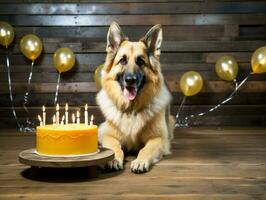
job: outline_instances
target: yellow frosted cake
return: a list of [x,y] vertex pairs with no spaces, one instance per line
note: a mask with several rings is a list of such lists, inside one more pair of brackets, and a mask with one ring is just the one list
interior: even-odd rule
[[36,149],[37,153],[42,154],[53,156],[69,156],[89,154],[96,153],[98,149],[98,129],[96,125],[74,124],[68,124],[66,125],[52,125],[38,126],[36,133]]

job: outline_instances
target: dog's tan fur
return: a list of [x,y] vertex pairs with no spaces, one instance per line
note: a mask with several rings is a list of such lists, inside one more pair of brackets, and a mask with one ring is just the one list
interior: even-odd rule
[[[115,153],[115,159],[109,163],[109,168],[118,170],[123,168],[124,154],[122,149],[138,151],[138,156],[131,164],[131,170],[136,173],[141,173],[149,170],[151,165],[160,160],[162,156],[170,153],[170,141],[172,137],[172,133],[174,128],[174,118],[169,114],[168,109],[171,99],[171,95],[166,86],[161,71],[159,59],[160,55],[160,49],[162,38],[162,30],[160,25],[156,25],[148,32],[144,38],[137,42],[130,42],[123,34],[118,24],[112,23],[109,29],[107,37],[107,55],[104,67],[104,75],[102,79],[102,89],[97,95],[97,101],[106,119],[106,121],[100,125],[99,132],[99,141],[105,147],[112,149]],[[116,79],[117,74],[123,72],[124,67],[119,64],[119,61],[124,54],[128,59],[127,70],[132,71],[137,70],[138,67],[135,62],[136,56],[141,56],[147,65],[143,69],[146,78],[144,86],[133,101],[130,101],[124,96],[120,86]]]

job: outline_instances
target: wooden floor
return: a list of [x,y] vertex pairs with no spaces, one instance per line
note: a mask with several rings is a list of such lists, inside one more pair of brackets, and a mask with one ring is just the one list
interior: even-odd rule
[[0,199],[30,199],[74,199],[78,200],[93,199],[178,199],[186,200],[199,199],[205,200],[208,199],[216,200],[214,199],[236,200],[243,199],[247,200],[256,199],[266,199],[266,128],[244,128],[228,127],[226,128],[198,128],[180,129],[176,130],[175,139],[173,142],[173,154],[165,158],[155,166],[148,173],[139,175],[132,174],[129,169],[130,161],[134,157],[128,157],[124,171],[112,173],[100,173],[98,178],[88,178],[85,169],[61,170],[42,169],[40,173],[33,178],[28,167],[17,162],[18,152],[33,147],[35,138],[32,134],[19,134],[14,131],[6,130],[0,130]]

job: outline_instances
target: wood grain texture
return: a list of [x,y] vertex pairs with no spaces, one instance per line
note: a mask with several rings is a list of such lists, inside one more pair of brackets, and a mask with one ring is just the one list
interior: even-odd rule
[[222,199],[229,200],[250,200],[265,199],[265,189],[266,169],[265,171],[266,141],[265,128],[261,127],[244,128],[242,127],[223,127],[217,128],[205,127],[203,128],[175,129],[175,138],[172,142],[172,154],[163,158],[163,160],[155,165],[150,172],[142,175],[135,175],[130,172],[130,163],[135,157],[131,155],[127,157],[124,170],[120,172],[114,172],[110,173],[100,172],[98,177],[93,179],[89,178],[85,170],[78,168],[71,170],[62,169],[60,170],[46,168],[42,168],[36,176],[32,178],[28,166],[21,164],[17,161],[18,153],[23,150],[35,146],[35,138],[34,134],[19,133],[11,130],[5,130],[0,136],[0,182],[5,184],[0,184],[0,199],[15,199],[22,198],[31,200],[36,199],[89,199],[93,198],[102,199],[151,199],[214,200]]
[[161,14],[204,13],[266,13],[266,3],[262,1],[233,2],[194,2],[149,2],[138,2],[140,3],[132,2],[119,2],[115,1],[111,3],[83,3],[79,4],[73,3],[66,4],[58,3],[38,3],[32,4],[22,3],[12,4],[2,3],[0,9],[0,15],[18,15],[28,14],[33,15],[39,14],[48,15],[52,14],[56,15],[65,14],[74,14],[78,13],[79,15],[90,14]]
[[[211,52],[174,52],[164,53],[160,59],[161,63],[167,64],[171,64],[173,65],[177,63],[181,64],[182,63],[207,63],[205,64],[211,63],[215,63],[218,58],[225,55],[229,55],[235,57],[239,63],[249,63],[252,53],[251,51],[249,52],[217,52],[219,53]],[[77,63],[73,69],[79,68],[79,65],[86,65],[89,67],[95,67],[103,63],[105,59],[105,53],[92,53],[88,54],[76,53],[76,57]],[[11,66],[18,65],[30,65],[31,62],[21,55],[15,54],[11,54],[13,55],[9,55],[10,63]],[[53,60],[52,62],[53,54],[45,54],[36,59],[35,65],[43,65],[47,66],[48,65],[52,66]],[[1,54],[0,60],[1,64],[6,62],[6,56]]]
[[[212,52],[240,52],[253,51],[262,46],[266,44],[266,40],[254,40],[256,41],[250,40],[252,41],[166,41],[163,43],[161,51],[164,53],[171,52],[207,52],[205,51]],[[106,42],[95,41],[91,41],[91,39],[78,38],[74,39],[56,38],[43,38],[44,52],[48,54],[53,54],[58,48],[63,47],[67,47],[72,49],[76,53],[105,53]],[[21,51],[19,49],[19,45],[13,45],[12,48],[12,54],[21,54]],[[0,49],[0,54],[6,54],[5,49]]]
[[[115,20],[120,24],[125,34],[133,41],[139,40],[154,25],[160,22],[163,26],[163,42],[161,60],[163,74],[173,95],[173,105],[179,105],[183,97],[179,87],[179,80],[183,73],[190,70],[195,70],[202,74],[204,81],[204,88],[202,93],[187,99],[187,106],[192,106],[185,109],[194,109],[199,110],[205,106],[215,105],[226,97],[233,89],[233,83],[225,82],[218,78],[214,69],[215,63],[219,57],[226,55],[234,56],[239,64],[238,82],[242,80],[251,72],[250,60],[252,53],[258,48],[266,45],[266,2],[262,0],[211,1],[207,0],[132,0],[119,0],[115,1],[107,0],[91,1],[79,0],[46,0],[42,1],[24,0],[0,0],[0,20],[6,20],[13,25],[15,32],[15,39],[9,48],[9,54],[11,69],[12,84],[14,93],[14,101],[22,120],[25,116],[21,108],[25,91],[27,86],[27,81],[30,68],[30,61],[25,58],[19,50],[19,41],[25,34],[34,33],[42,39],[44,46],[44,53],[37,59],[34,67],[29,102],[30,108],[37,108],[42,105],[52,106],[57,78],[57,73],[53,66],[52,61],[53,54],[58,47],[70,47],[75,53],[77,62],[72,71],[62,74],[59,96],[59,101],[63,103],[67,102],[77,106],[87,103],[92,106],[96,105],[95,98],[97,91],[93,78],[93,74],[96,67],[104,62],[105,58],[106,35],[111,22]],[[257,113],[258,107],[265,108],[266,74],[253,75],[228,105],[232,111],[230,115],[226,111],[222,110],[215,112],[215,118],[208,117],[198,121],[198,124],[217,125],[241,124],[241,119],[248,125],[262,125],[265,116]],[[11,110],[6,109],[10,104],[8,91],[6,61],[6,49],[0,47],[0,110],[7,110],[2,114],[0,127],[14,126]],[[33,109],[31,115],[37,114]]]
[[[255,26],[232,24],[234,25],[206,25],[202,26],[194,25],[188,25],[168,26],[163,23],[164,37],[164,41],[180,41],[186,40],[190,41],[201,40],[221,40],[225,41],[229,39],[232,40],[232,37],[226,36],[226,29],[230,28],[229,31],[234,31],[234,39],[244,40],[253,40],[264,39],[266,38],[265,33],[266,26],[264,25]],[[59,35],[62,38],[84,38],[91,39],[91,41],[100,41],[106,42],[106,35],[108,30],[108,26],[76,26],[78,27],[65,26],[62,30],[62,27],[54,26],[44,27],[46,26],[39,26],[19,27],[15,26],[16,36],[15,41],[17,42],[24,34],[34,33],[43,38],[58,38]],[[133,26],[123,25],[122,27],[124,32],[130,39],[135,40],[139,39],[141,37],[149,30],[150,26],[141,26],[137,24]],[[240,29],[237,32],[237,26]],[[231,28],[235,27],[235,29]]]
[[251,25],[264,25],[266,24],[265,20],[266,14],[210,14],[206,15],[200,14],[185,14],[173,15],[175,14],[167,15],[142,15],[100,15],[77,15],[33,15],[35,16],[27,15],[29,16],[23,15],[19,16],[3,15],[0,18],[2,20],[8,21],[12,24],[16,26],[32,26],[30,25],[39,26],[106,26],[110,25],[114,21],[115,21],[122,25],[153,25],[157,23],[167,25],[224,25],[228,24]]

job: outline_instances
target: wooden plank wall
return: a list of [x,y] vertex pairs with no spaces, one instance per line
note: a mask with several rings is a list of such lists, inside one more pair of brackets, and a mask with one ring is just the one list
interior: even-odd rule
[[[163,72],[173,94],[173,102],[172,111],[174,115],[183,97],[178,86],[179,77],[186,71],[191,70],[199,71],[203,75],[205,83],[203,92],[187,99],[186,105],[183,111],[183,115],[193,114],[206,110],[225,98],[233,89],[232,83],[221,81],[214,72],[214,62],[222,55],[233,55],[239,63],[240,69],[238,79],[242,80],[250,71],[250,60],[252,52],[258,47],[266,45],[266,1],[248,1],[242,0],[234,1],[222,0],[218,1],[202,0],[169,0],[165,1],[159,0],[120,0],[116,1],[102,0],[95,1],[75,0],[36,1],[30,0],[2,0],[0,4],[0,19],[10,22],[15,28],[16,35],[15,40],[10,48],[14,101],[19,119],[23,121],[27,115],[22,107],[23,97],[27,84],[27,79],[30,68],[30,62],[18,51],[18,43],[22,36],[28,33],[33,33],[41,37],[44,43],[44,52],[37,61],[34,70],[29,106],[31,117],[35,118],[37,114],[41,112],[40,105],[48,105],[48,116],[54,111],[53,103],[57,77],[57,73],[52,64],[52,56],[55,50],[60,47],[69,47],[76,53],[77,63],[73,70],[63,74],[59,96],[59,102],[63,103],[67,102],[76,109],[86,103],[90,105],[91,112],[95,114],[99,123],[103,119],[95,102],[96,88],[92,78],[96,66],[104,63],[106,35],[109,24],[113,21],[117,21],[130,39],[137,40],[153,25],[159,23],[163,24],[164,38],[161,61]],[[198,125],[266,125],[266,74],[260,74],[252,77],[232,101],[218,110],[204,117],[196,119],[191,124]],[[10,107],[5,60],[5,48],[0,48],[0,127],[16,127]]]

